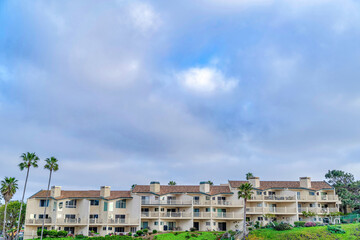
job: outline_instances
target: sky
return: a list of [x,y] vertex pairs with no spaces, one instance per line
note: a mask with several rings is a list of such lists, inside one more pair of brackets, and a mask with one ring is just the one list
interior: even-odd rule
[[64,189],[97,189],[106,184],[117,190],[128,190],[132,184],[147,184],[155,179],[166,185],[171,179],[179,184],[197,184],[201,181],[211,180],[216,184],[225,183],[229,180],[242,180],[249,171],[262,180],[295,180],[306,175],[315,180],[323,180],[328,169],[339,169],[353,173],[359,179],[360,172],[360,2],[353,0],[184,0],[180,1],[96,0],[63,1],[41,0],[27,1],[1,0],[0,8],[0,178],[12,176],[18,178],[20,189],[14,198],[20,199],[26,174],[17,168],[23,152],[36,152],[40,159],[39,168],[30,170],[27,198],[41,189],[46,189],[49,171],[43,169],[44,159],[54,155],[59,161],[59,171],[53,174],[52,185],[60,185]]

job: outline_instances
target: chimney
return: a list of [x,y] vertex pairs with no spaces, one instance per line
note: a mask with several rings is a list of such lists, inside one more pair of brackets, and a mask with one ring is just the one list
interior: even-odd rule
[[200,182],[200,192],[207,193],[211,192],[210,191],[210,186],[209,182],[202,181],[204,182]]
[[300,177],[300,187],[303,188],[311,188],[311,178],[309,177]]
[[100,196],[104,198],[106,198],[110,196],[111,191],[111,187],[109,186],[101,186],[100,191]]
[[151,183],[150,181],[150,192],[156,193],[160,192],[160,182],[156,181],[152,181]]
[[52,186],[51,189],[51,197],[56,198],[61,196],[61,187],[59,186]]
[[260,186],[260,178],[258,177],[252,177],[250,178],[249,178],[248,182],[249,180],[249,182],[253,187],[254,188],[259,188]]

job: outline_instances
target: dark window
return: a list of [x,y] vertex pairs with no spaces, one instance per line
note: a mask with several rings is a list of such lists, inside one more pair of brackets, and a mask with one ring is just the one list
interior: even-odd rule
[[64,231],[68,232],[69,233],[74,234],[75,230],[75,228],[73,227],[64,227]]
[[116,208],[126,208],[126,200],[124,199],[125,200],[120,200],[116,202]]
[[[43,219],[44,218],[44,214],[39,214],[39,219]],[[48,214],[46,214],[45,217],[45,219],[48,219]]]
[[92,214],[91,213],[90,218],[95,219],[93,218],[98,218],[98,214]]
[[125,232],[125,228],[123,227],[115,227],[115,232],[117,233],[121,233]]
[[69,200],[71,201],[66,201],[66,208],[76,208],[76,205],[77,201],[75,200]]
[[108,227],[108,230],[112,231],[112,227]]
[[99,204],[99,200],[90,200],[90,205],[93,206],[98,206]]
[[49,200],[40,200],[40,207],[48,207],[49,205]]

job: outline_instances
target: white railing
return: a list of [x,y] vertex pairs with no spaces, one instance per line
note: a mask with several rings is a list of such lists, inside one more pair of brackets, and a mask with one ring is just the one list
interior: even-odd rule
[[318,212],[318,208],[316,207],[300,207],[302,208],[298,208],[298,212],[301,213],[305,211],[306,212],[311,212],[316,213]]
[[[41,224],[43,223],[43,219],[29,219],[25,221],[27,222],[25,223],[30,224]],[[49,219],[45,219],[45,224],[49,224],[52,223],[52,222],[51,218],[47,218]]]
[[139,222],[139,220],[138,219],[130,218],[117,218],[113,219],[115,218],[112,218],[108,219],[107,223],[110,224],[115,225],[120,224],[118,225],[127,224],[138,224]]
[[268,208],[264,208],[265,212],[274,213],[289,213],[296,214],[296,208],[294,207],[266,207]]
[[145,200],[147,201],[142,200],[142,205],[192,205],[192,200],[159,200]]
[[242,219],[243,217],[243,215],[239,213],[231,212],[216,212],[218,213],[213,213],[212,216],[213,218],[230,219]]
[[167,212],[163,213],[160,213],[160,217],[165,218],[189,218],[193,215],[192,214],[191,212]]
[[322,195],[317,199],[324,201],[335,201],[339,200],[337,195]]
[[202,201],[200,200],[194,200],[193,203],[193,205],[211,205],[211,201],[209,200]]
[[247,200],[249,201],[254,200],[263,200],[263,195],[253,195],[252,194],[251,199]]
[[310,200],[315,201],[316,199],[316,195],[297,195],[297,199],[300,200]]
[[90,218],[89,221],[90,225],[91,224],[103,223],[104,221],[102,219],[96,218]]
[[211,213],[209,212],[193,212],[193,217],[196,218],[209,218],[211,217]]
[[246,210],[248,213],[262,213],[263,211],[263,207],[247,207]]
[[212,200],[212,205],[219,206],[242,206],[243,204],[243,202],[241,201],[235,201],[219,200],[214,200],[213,202]]
[[77,218],[65,218],[63,219],[58,219],[57,218],[56,223],[63,224],[69,223],[74,224],[85,224],[87,223],[87,219]]
[[295,201],[296,199],[295,195],[271,195],[267,196],[264,196],[264,200],[268,200],[281,201]]
[[159,217],[159,212],[141,212],[141,217]]

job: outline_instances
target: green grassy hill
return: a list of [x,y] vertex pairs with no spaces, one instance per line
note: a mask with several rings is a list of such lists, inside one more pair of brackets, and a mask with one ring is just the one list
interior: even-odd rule
[[311,227],[295,228],[291,230],[283,231],[277,231],[273,229],[261,229],[252,231],[249,235],[247,239],[250,240],[265,240],[269,239],[284,240],[308,240],[312,239],[323,240],[360,240],[360,223],[354,224],[345,224],[340,226],[347,232],[344,234],[333,234],[328,231],[326,227]]

